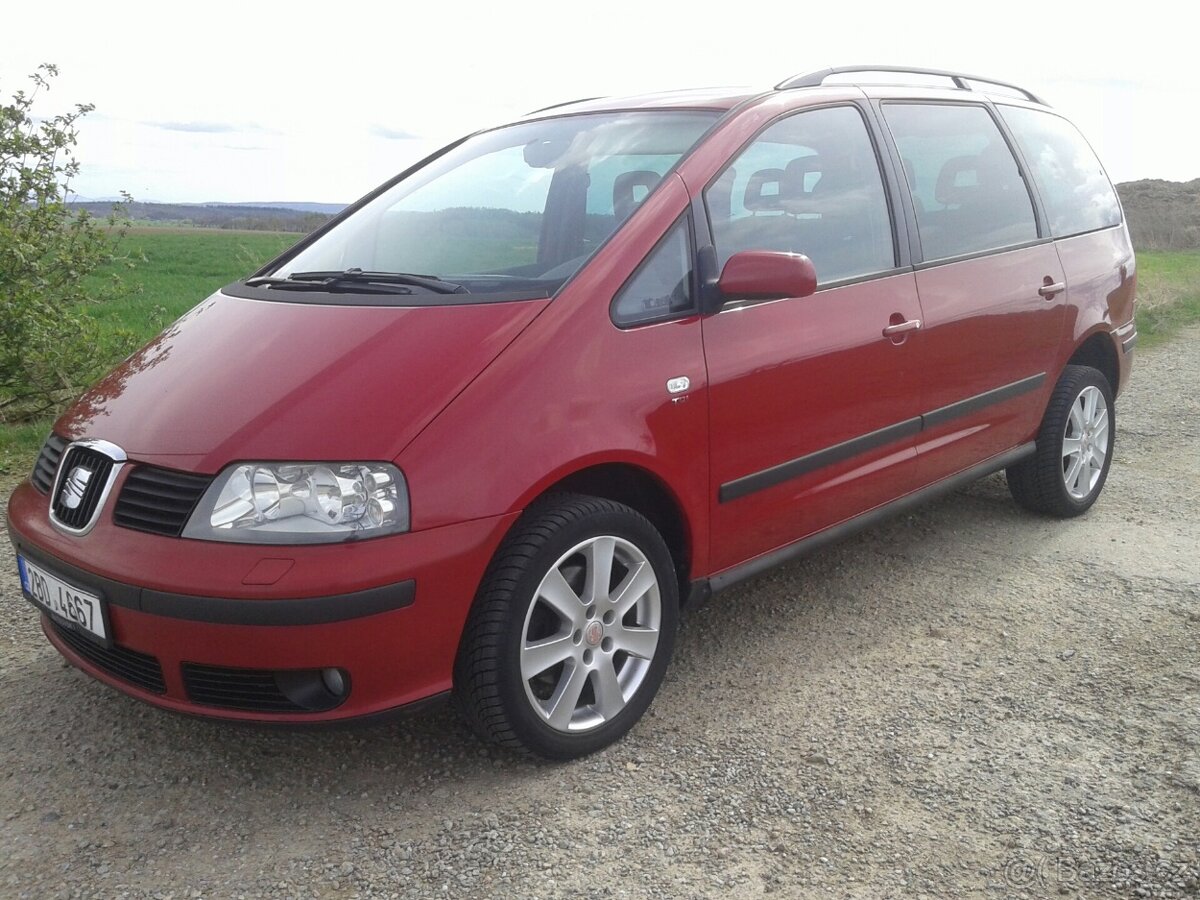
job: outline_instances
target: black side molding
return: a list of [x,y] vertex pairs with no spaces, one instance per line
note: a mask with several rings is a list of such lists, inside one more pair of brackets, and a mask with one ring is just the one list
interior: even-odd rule
[[322,624],[359,618],[411,606],[415,599],[415,581],[411,580],[355,592],[311,598],[285,599],[228,599],[163,592],[111,580],[75,567],[30,546],[10,532],[17,552],[85,590],[99,594],[108,604],[164,617],[216,624],[267,626],[298,626]]
[[923,428],[931,428],[939,426],[959,417],[966,416],[992,405],[1008,400],[1040,388],[1045,381],[1046,373],[1041,373],[933,410],[922,415]]
[[776,485],[823,467],[834,464],[885,445],[919,433],[922,428],[922,418],[914,417],[766,469],[721,485],[719,491],[719,502],[726,502]]
[[[709,579],[709,589],[713,592],[720,591],[783,563],[806,555],[826,545],[837,541],[992,473],[1008,467],[1033,454],[1036,448],[1035,442],[1029,442],[909,494],[817,533],[718,573]],[[692,594],[696,595],[699,591],[693,582]]]
[[736,479],[721,485],[718,491],[718,502],[725,503],[771,487],[829,465],[839,463],[858,455],[917,434],[926,429],[937,427],[959,418],[1038,389],[1045,383],[1047,373],[1040,373],[967,398],[911,418]]

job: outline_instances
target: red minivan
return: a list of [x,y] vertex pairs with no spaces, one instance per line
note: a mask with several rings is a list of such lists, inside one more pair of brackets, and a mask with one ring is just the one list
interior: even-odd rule
[[[1112,458],[1115,398],[1129,378],[1134,341],[1135,260],[1118,199],[1094,152],[1068,121],[1023,88],[955,73],[852,66],[795,77],[764,93],[707,90],[568,103],[456,141],[382,186],[252,276],[209,297],[85,394],[53,427],[29,480],[17,488],[7,510],[24,594],[39,607],[46,636],[72,664],[117,689],[166,709],[229,719],[300,723],[372,718],[452,693],[482,737],[549,757],[572,758],[614,742],[642,716],[665,676],[681,607],[942,492],[1003,468],[1016,501],[1042,514],[1078,516],[1098,498]],[[895,84],[912,71],[945,87]]]

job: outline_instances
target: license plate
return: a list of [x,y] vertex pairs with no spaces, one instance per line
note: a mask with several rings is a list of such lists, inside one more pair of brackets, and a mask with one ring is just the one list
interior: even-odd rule
[[17,560],[22,587],[25,594],[32,602],[58,620],[72,627],[76,630],[106,645],[110,643],[107,613],[103,600],[97,596],[74,587],[36,564],[18,556]]

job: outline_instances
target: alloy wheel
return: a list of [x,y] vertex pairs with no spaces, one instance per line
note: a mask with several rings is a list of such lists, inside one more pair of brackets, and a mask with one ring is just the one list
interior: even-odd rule
[[1076,500],[1084,500],[1093,492],[1103,472],[1109,445],[1109,412],[1107,403],[1102,393],[1096,386],[1088,385],[1082,390],[1073,403],[1067,418],[1062,445],[1062,466],[1064,483],[1068,493]]
[[520,658],[521,677],[527,699],[545,723],[559,732],[577,733],[595,728],[617,717],[644,682],[659,643],[662,620],[662,601],[658,579],[646,555],[633,543],[614,536],[602,535],[583,541],[561,556],[543,577],[528,608],[523,625]]

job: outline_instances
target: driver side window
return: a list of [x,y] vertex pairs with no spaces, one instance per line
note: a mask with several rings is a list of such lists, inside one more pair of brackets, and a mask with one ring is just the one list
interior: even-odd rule
[[896,265],[889,209],[876,154],[860,111],[850,105],[799,112],[775,123],[759,135],[704,192],[720,266],[735,253],[748,250],[786,251],[805,254],[812,260],[821,284],[887,271]]

